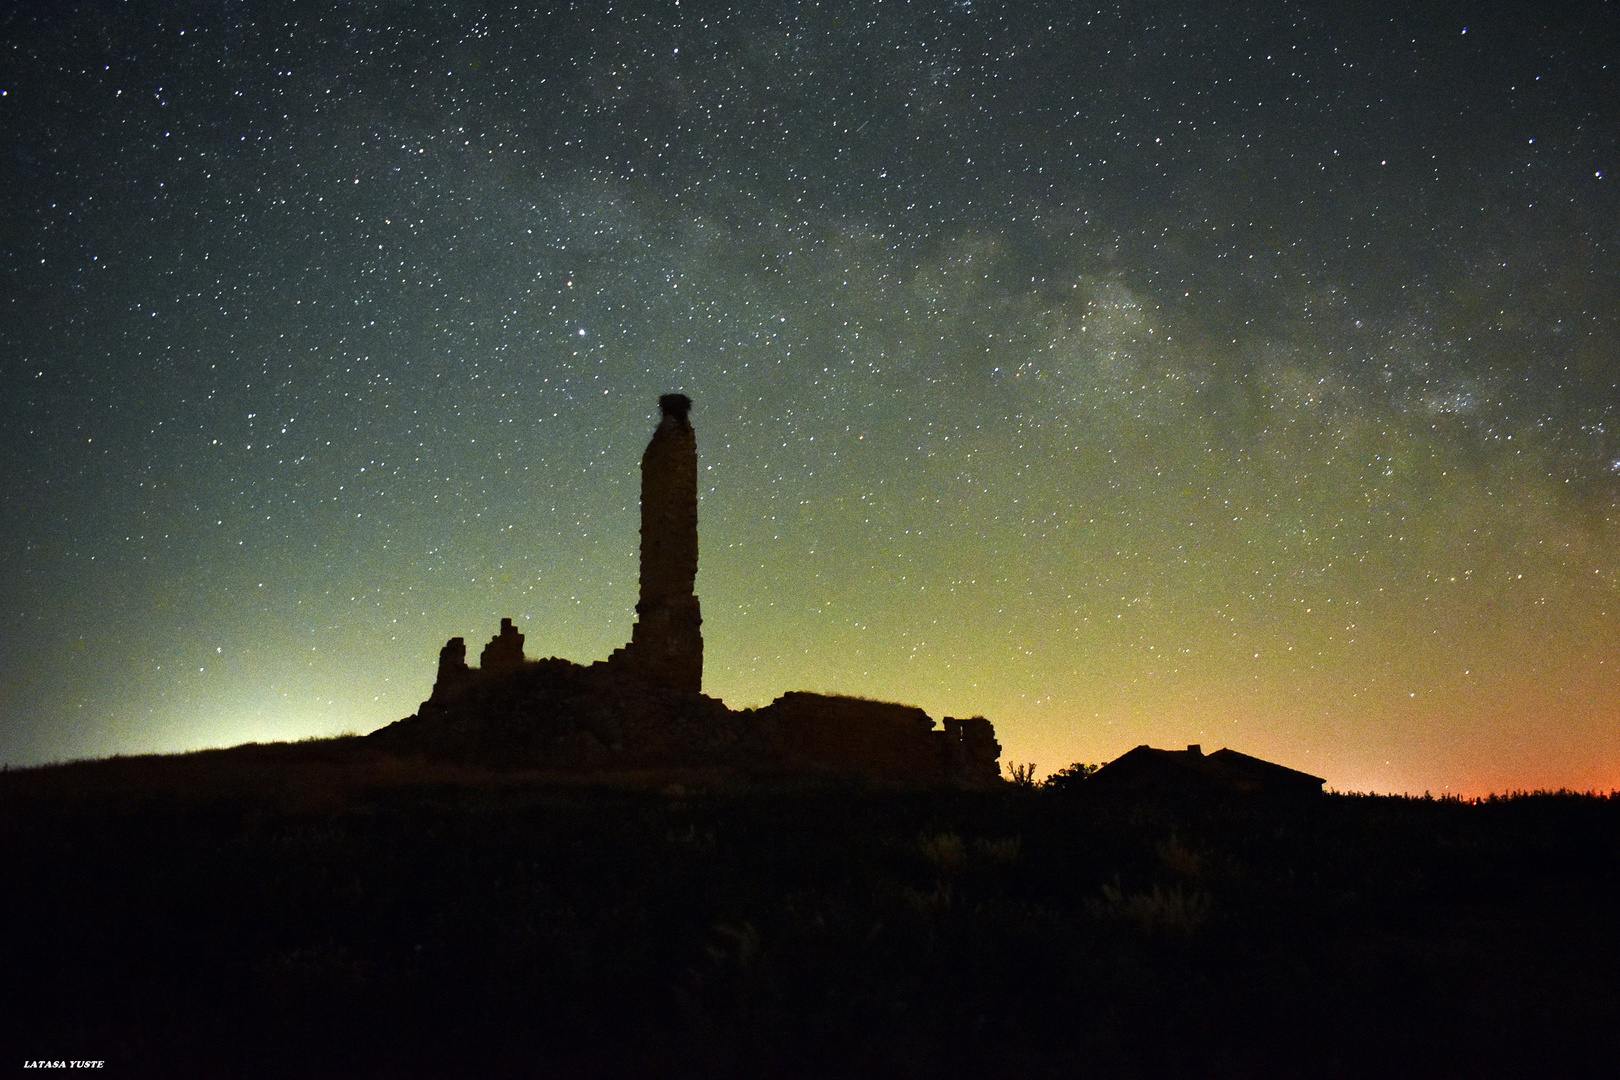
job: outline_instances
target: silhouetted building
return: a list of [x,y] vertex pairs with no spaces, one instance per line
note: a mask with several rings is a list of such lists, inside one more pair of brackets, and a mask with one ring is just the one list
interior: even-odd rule
[[465,638],[457,636],[450,639],[440,652],[437,677],[428,702],[424,703],[424,708],[431,704],[439,705],[455,697],[474,680],[474,674],[467,664]]
[[996,739],[992,722],[983,717],[959,718],[945,717],[942,722],[948,775],[967,783],[980,786],[993,784],[1001,780],[999,758],[1001,747]]
[[1085,781],[1088,789],[1172,793],[1224,792],[1284,795],[1321,794],[1325,779],[1225,748],[1205,756],[1199,744],[1191,744],[1185,751],[1156,749],[1142,744],[1102,767]]
[[999,752],[991,722],[981,717],[967,719],[945,718],[942,730],[934,730],[934,722],[921,708],[855,697],[788,692],[755,713],[771,729],[785,759],[827,770],[852,772],[887,780],[929,782],[945,778],[973,786],[986,786],[1000,781]]
[[480,669],[487,673],[509,672],[520,668],[524,662],[523,646],[524,635],[517,631],[510,618],[502,618],[500,632],[483,648],[480,659]]
[[640,595],[631,640],[611,661],[647,683],[691,693],[701,692],[703,646],[699,600],[694,591],[698,560],[697,501],[697,460],[695,435],[688,418],[691,402],[685,395],[671,394],[660,397],[661,420],[643,456],[641,466]]
[[696,440],[689,418],[691,399],[674,393],[660,398],[661,419],[642,458],[640,593],[631,640],[605,661],[582,665],[556,658],[528,661],[523,652],[524,636],[509,617],[482,651],[479,668],[468,668],[464,638],[452,638],[441,651],[436,685],[417,713],[372,734],[382,746],[439,757],[500,765],[585,770],[708,766],[761,775],[843,775],[887,782],[987,786],[1000,783],[999,746],[990,720],[946,718],[940,731],[922,709],[867,699],[792,692],[757,710],[734,711],[701,693],[703,648],[700,611],[695,589],[698,556]]

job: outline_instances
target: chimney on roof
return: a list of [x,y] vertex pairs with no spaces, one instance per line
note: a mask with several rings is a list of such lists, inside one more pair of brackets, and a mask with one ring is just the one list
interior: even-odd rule
[[1202,757],[1201,744],[1188,744],[1187,752],[1190,756],[1197,757]]

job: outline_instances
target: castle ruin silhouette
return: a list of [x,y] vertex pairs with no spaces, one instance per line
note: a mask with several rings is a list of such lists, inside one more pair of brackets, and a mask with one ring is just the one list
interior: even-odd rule
[[1000,783],[999,746],[990,720],[946,717],[940,730],[920,708],[853,697],[790,691],[761,709],[733,710],[702,692],[702,619],[695,583],[698,561],[697,452],[688,396],[671,393],[660,398],[661,419],[641,460],[640,591],[631,640],[606,660],[584,665],[562,659],[528,660],[523,653],[524,636],[509,617],[482,651],[477,669],[467,665],[465,638],[452,637],[440,652],[437,680],[418,712],[369,735],[387,749],[494,766],[592,772],[671,768],[717,768],[743,774],[843,776],[885,782],[983,787]]
[[690,693],[701,692],[703,648],[699,599],[694,593],[698,559],[696,440],[688,418],[692,402],[685,395],[671,394],[660,397],[661,420],[642,458],[640,589],[631,641],[609,660],[646,682]]

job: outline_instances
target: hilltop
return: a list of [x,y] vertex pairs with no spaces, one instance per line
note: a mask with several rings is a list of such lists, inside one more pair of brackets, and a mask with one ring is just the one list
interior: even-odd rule
[[5,1043],[30,1058],[96,1057],[122,1075],[976,1076],[1572,1076],[1601,1074],[1620,1047],[1620,947],[1613,936],[1620,882],[1620,799],[1561,793],[1479,803],[1334,795],[1302,799],[1202,793],[1148,795],[1079,782],[975,791],[834,782],[739,786],[692,771],[605,783],[391,758],[351,739],[56,766],[0,774],[0,858],[9,871],[0,914],[15,931],[0,944]]

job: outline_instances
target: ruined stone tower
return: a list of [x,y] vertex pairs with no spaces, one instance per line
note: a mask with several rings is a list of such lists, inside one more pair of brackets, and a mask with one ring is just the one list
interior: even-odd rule
[[693,694],[701,691],[703,647],[699,601],[694,591],[698,557],[697,512],[697,465],[695,435],[687,417],[692,403],[685,395],[671,394],[660,397],[662,418],[641,460],[640,593],[631,641],[614,659],[643,682]]
[[583,772],[701,767],[733,770],[736,776],[864,777],[879,782],[988,789],[1000,784],[999,747],[989,719],[945,717],[943,730],[919,707],[852,697],[790,691],[765,707],[738,711],[702,694],[703,639],[695,578],[698,564],[696,444],[687,396],[671,393],[660,398],[662,416],[641,461],[640,595],[631,640],[605,661],[582,664],[559,658],[527,659],[524,635],[508,617],[481,652],[479,668],[469,668],[466,638],[452,637],[440,652],[437,682],[417,713],[371,734],[387,752],[496,766]]

